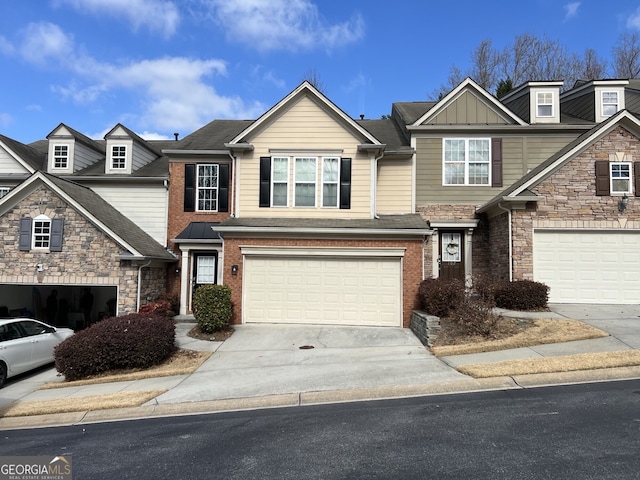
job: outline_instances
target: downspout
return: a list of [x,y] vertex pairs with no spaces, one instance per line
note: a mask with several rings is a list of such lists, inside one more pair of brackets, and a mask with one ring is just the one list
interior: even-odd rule
[[235,190],[236,184],[235,186],[236,170],[236,156],[230,151],[228,154],[232,161],[231,178],[228,180],[231,185],[231,206],[230,217],[235,217]]
[[509,273],[509,281],[512,282],[513,280],[513,259],[512,236],[512,213],[511,209],[503,208],[502,203],[498,203],[498,207],[503,211],[507,212],[508,216],[508,239]]
[[377,214],[377,166],[378,162],[384,155],[384,151],[381,151],[380,155],[374,158],[373,165],[373,175],[372,173],[373,181],[373,192],[372,196],[373,206],[373,215],[374,219],[378,219],[379,217]]
[[142,273],[142,269],[149,266],[152,262],[150,259],[147,263],[138,267],[138,277],[137,296],[136,313],[140,310],[141,293]]

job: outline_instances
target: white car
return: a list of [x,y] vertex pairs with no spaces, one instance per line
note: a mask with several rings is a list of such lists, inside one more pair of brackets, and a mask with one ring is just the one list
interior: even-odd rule
[[57,328],[36,320],[25,318],[6,318],[0,320],[0,388],[8,378],[54,361],[53,352],[55,346],[74,334],[73,330],[66,328]]

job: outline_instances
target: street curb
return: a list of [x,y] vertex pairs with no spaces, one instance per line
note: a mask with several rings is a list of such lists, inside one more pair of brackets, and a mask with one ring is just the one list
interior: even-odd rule
[[0,418],[0,430],[8,430],[68,426],[81,426],[96,423],[179,416],[252,410],[353,402],[481,392],[488,391],[522,389],[596,382],[630,380],[640,379],[640,367],[619,367],[615,368],[556,373],[538,374],[457,380],[421,385],[409,385],[343,390],[304,392],[264,396],[169,404],[159,404],[117,409],[88,411],[25,417],[10,417]]

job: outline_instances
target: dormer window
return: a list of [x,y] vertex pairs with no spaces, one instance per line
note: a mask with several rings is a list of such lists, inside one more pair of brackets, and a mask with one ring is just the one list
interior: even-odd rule
[[69,149],[68,145],[54,145],[54,150],[53,169],[67,169],[69,162]]
[[553,117],[553,94],[550,92],[538,92],[536,98],[536,104],[537,108],[536,115],[538,117]]
[[602,91],[602,117],[608,117],[614,115],[618,110],[619,105],[618,98],[618,92],[612,91]]
[[126,146],[116,145],[111,147],[111,169],[126,169]]

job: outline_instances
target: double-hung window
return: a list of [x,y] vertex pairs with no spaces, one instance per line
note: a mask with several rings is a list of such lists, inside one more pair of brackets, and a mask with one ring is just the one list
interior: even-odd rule
[[218,189],[218,164],[202,164],[197,166],[197,211],[217,211]]
[[112,146],[111,153],[111,169],[126,169],[126,146]]
[[611,116],[615,114],[618,110],[618,92],[612,91],[603,91],[602,94],[602,116]]
[[69,156],[69,149],[68,145],[54,145],[54,150],[53,169],[64,169],[68,168]]
[[537,108],[536,117],[553,117],[553,94],[550,92],[538,92],[536,104],[537,104]]
[[316,182],[317,172],[316,168],[317,157],[295,157],[295,181],[294,206],[299,207],[316,207]]
[[35,217],[33,223],[33,233],[32,235],[33,243],[32,247],[35,249],[48,249],[50,245],[51,231],[51,222],[50,218],[44,215],[40,215]]
[[627,162],[610,162],[610,192],[613,194],[618,194],[631,193],[631,163]]
[[10,187],[1,187],[0,185],[0,198],[2,198],[9,193],[10,189]]
[[272,160],[272,169],[271,180],[272,186],[271,191],[272,193],[271,206],[281,206],[285,207],[288,206],[289,164],[289,157],[274,157]]
[[323,188],[322,193],[322,207],[338,207],[339,168],[340,162],[340,158],[336,157],[323,157],[322,180],[322,184]]
[[490,185],[490,170],[491,164],[490,139],[481,138],[479,139],[443,139],[443,185]]

